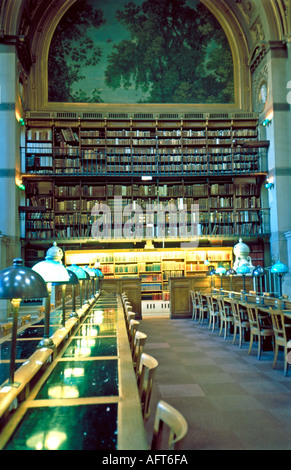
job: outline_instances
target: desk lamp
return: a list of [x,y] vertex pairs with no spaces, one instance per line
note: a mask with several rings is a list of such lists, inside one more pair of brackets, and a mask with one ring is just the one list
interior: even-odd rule
[[260,279],[260,290],[262,293],[262,277],[264,274],[264,268],[260,266],[257,266],[254,270],[252,274],[256,281],[256,290],[255,288],[256,294],[258,289],[257,288],[257,281],[259,277]]
[[94,298],[94,280],[97,276],[97,275],[94,269],[90,268],[89,266],[85,266],[84,269],[89,275],[92,283],[92,296],[90,297]]
[[[69,275],[69,281],[68,281],[62,285],[62,324],[63,328],[65,326],[66,312],[66,305],[65,292],[67,284],[72,286],[72,311],[70,315],[70,317],[75,317],[79,318],[77,313],[75,311],[75,286],[79,284],[79,282],[78,278],[75,273],[72,272],[67,269],[67,271]],[[53,283],[53,285],[59,285],[54,283]]]
[[14,382],[14,375],[16,352],[17,331],[19,306],[22,299],[29,299],[48,298],[48,292],[46,283],[42,277],[31,269],[24,266],[23,259],[19,258],[13,259],[13,266],[4,269],[0,271],[0,299],[10,299],[13,307],[13,322],[11,343],[10,364],[10,372],[8,385],[16,387],[20,385]]
[[82,308],[83,301],[82,298],[82,283],[87,279],[87,275],[83,268],[75,264],[73,264],[67,268],[68,271],[72,271],[78,278],[80,286],[80,307]]
[[75,317],[79,318],[78,314],[76,312],[76,286],[79,285],[79,280],[77,276],[74,272],[69,269],[67,269],[68,273],[69,273],[70,279],[68,283],[72,288],[72,311],[69,316],[70,318]]
[[49,336],[50,318],[50,299],[52,282],[55,285],[62,285],[69,281],[69,274],[65,267],[61,261],[63,254],[62,250],[58,247],[56,242],[54,242],[52,247],[48,249],[46,255],[45,260],[38,263],[34,265],[32,269],[42,276],[47,284],[48,294],[49,294],[45,301],[45,315],[44,336],[37,348],[48,347],[54,347],[54,344],[52,340]]
[[226,270],[224,267],[219,267],[215,270],[215,274],[218,274],[220,277],[221,282],[220,289],[222,292],[222,276],[225,274]]
[[244,295],[246,293],[245,284],[245,278],[246,274],[250,273],[250,269],[246,264],[242,264],[244,265],[239,266],[236,271],[237,271],[237,274],[241,274],[243,278],[243,291]]
[[235,270],[231,268],[227,270],[225,274],[228,276],[230,276],[230,291],[234,290],[233,289],[233,275],[236,275],[237,274]]
[[215,270],[214,268],[212,269],[208,272],[208,275],[212,276],[211,277],[211,289],[216,286],[213,286],[213,275],[215,274]]
[[283,274],[287,273],[289,270],[287,266],[281,262],[279,261],[277,261],[271,268],[271,273],[274,273],[278,275],[279,281],[279,299],[282,299],[282,280]]

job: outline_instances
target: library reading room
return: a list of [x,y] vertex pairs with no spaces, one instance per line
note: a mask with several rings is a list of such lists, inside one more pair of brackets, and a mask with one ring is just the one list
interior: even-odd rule
[[1,0],[0,5],[0,269],[0,450],[98,450],[104,464],[154,462],[155,455],[163,455],[167,464],[190,463],[192,450],[291,450],[291,16],[291,0]]

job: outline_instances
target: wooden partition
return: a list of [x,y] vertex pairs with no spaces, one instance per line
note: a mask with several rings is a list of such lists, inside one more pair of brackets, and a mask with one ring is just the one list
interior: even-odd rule
[[141,278],[135,278],[132,279],[128,278],[118,278],[120,279],[112,278],[107,279],[105,278],[100,278],[100,290],[103,290],[107,292],[113,292],[118,294],[122,294],[122,292],[126,292],[129,300],[133,307],[133,311],[136,315],[137,320],[142,318],[141,311]]
[[[221,279],[217,276],[207,276],[203,275],[203,276],[174,277],[170,279],[169,287],[170,289],[170,318],[182,318],[191,317],[192,315],[191,311],[192,307],[191,305],[190,290],[210,293],[213,287],[220,289],[221,283]],[[234,276],[232,279],[232,290],[239,293],[243,288],[243,281],[241,276]],[[222,276],[222,288],[225,290],[230,290],[230,278],[227,276]],[[253,279],[249,275],[246,279],[246,291],[248,292],[253,289]]]

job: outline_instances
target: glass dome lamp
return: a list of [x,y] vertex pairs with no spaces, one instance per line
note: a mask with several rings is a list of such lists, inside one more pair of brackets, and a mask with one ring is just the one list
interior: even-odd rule
[[[73,307],[72,312],[70,315],[70,317],[78,316],[75,311],[75,286],[79,284],[79,282],[78,278],[74,272],[67,270],[69,275],[69,279],[66,283],[62,284],[62,324],[63,328],[65,326],[66,314],[66,301],[65,296],[66,288],[67,284],[72,286],[72,297]],[[60,285],[57,283],[52,283],[52,285]]]
[[86,271],[84,271],[84,269],[79,266],[75,264],[73,264],[66,269],[69,271],[73,271],[71,272],[75,273],[78,278],[80,286],[80,306],[81,308],[83,303],[82,296],[82,287],[83,281],[86,281],[87,277]]
[[226,270],[224,267],[219,267],[215,270],[215,274],[219,275],[220,277],[221,287],[220,285],[220,290],[222,290],[222,276],[225,274]]
[[90,276],[88,272],[84,269],[86,275],[85,284],[85,297],[84,304],[88,304],[89,303],[88,296],[88,283],[90,280]]
[[254,279],[255,287],[255,291],[259,290],[258,288],[257,290],[259,280],[260,282],[260,290],[262,293],[262,276],[263,276],[265,271],[263,267],[259,266],[258,266],[253,270],[252,275]]
[[241,274],[243,278],[243,291],[244,295],[246,293],[245,284],[245,276],[251,272],[251,271],[248,265],[244,264],[240,266],[236,269],[237,274]]
[[279,299],[282,299],[282,278],[285,273],[289,272],[288,266],[281,262],[282,261],[277,261],[271,268],[271,273],[276,274],[278,275],[279,283]]
[[89,266],[85,266],[84,269],[89,275],[92,283],[92,294],[91,298],[94,298],[94,288],[95,288],[94,284],[94,280],[97,276],[97,275],[94,269],[90,268]]
[[49,295],[46,283],[42,277],[31,269],[24,266],[24,262],[22,258],[15,258],[13,261],[13,266],[4,269],[0,271],[0,299],[10,299],[13,309],[13,322],[11,344],[9,381],[7,385],[14,386],[19,386],[19,384],[14,383],[14,375],[16,352],[17,331],[19,307],[21,300],[28,299],[48,298]]
[[236,270],[232,269],[234,268],[230,268],[226,271],[225,275],[230,277],[230,291],[234,290],[233,289],[233,276],[237,274]]
[[47,284],[47,289],[49,294],[45,301],[45,315],[44,336],[43,340],[39,344],[38,348],[47,347],[54,347],[54,344],[52,340],[49,336],[50,318],[50,302],[51,288],[52,284],[57,285],[62,285],[69,281],[69,274],[67,270],[61,261],[63,256],[63,251],[58,247],[56,242],[54,242],[52,247],[48,249],[46,255],[45,260],[35,264],[32,269],[40,275],[41,275],[44,280]]
[[213,283],[213,278],[214,280],[213,276],[215,275],[215,270],[214,268],[210,270],[207,274],[211,276],[211,291],[214,286]]
[[68,269],[67,269],[70,278],[67,284],[68,285],[70,285],[72,289],[72,312],[71,312],[69,317],[75,317],[79,318],[78,315],[75,310],[76,310],[76,294],[75,289],[78,284],[79,286],[79,280],[76,274],[72,271]]

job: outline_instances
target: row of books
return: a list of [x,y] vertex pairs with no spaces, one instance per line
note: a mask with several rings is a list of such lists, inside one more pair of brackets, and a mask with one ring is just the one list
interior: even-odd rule
[[[228,137],[232,136],[237,137],[257,137],[257,130],[249,129],[218,129],[214,130],[208,129],[197,130],[191,129],[187,130],[179,129],[170,130],[166,129],[154,131],[136,130],[123,129],[115,130],[109,130],[104,128],[102,131],[96,129],[80,130],[80,137],[83,138],[93,139],[105,133],[109,137],[142,137],[140,138],[150,137],[155,135],[158,137],[205,137],[207,136]],[[26,137],[28,141],[52,141],[53,137],[52,128],[43,128],[39,129],[28,129],[27,132]],[[57,138],[66,141],[76,141],[79,139],[77,130],[70,128],[55,128]]]

